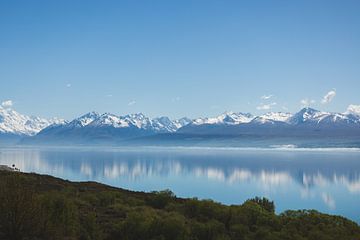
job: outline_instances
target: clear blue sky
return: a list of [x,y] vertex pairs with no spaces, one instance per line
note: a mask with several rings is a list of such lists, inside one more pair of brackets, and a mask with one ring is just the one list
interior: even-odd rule
[[[360,0],[330,1],[212,1],[208,0],[182,1],[98,1],[50,0],[19,1],[0,1],[0,101],[12,100],[13,108],[22,113],[47,117],[58,116],[70,119],[91,110],[119,114],[142,112],[150,116],[168,115],[173,118],[184,116],[194,117],[215,115],[228,110],[257,113],[269,111],[296,111],[306,104],[323,110],[344,112],[349,104],[360,104]],[[330,91],[336,92],[336,96],[330,95],[326,104],[320,101]],[[265,95],[274,95],[268,99],[260,99]]]

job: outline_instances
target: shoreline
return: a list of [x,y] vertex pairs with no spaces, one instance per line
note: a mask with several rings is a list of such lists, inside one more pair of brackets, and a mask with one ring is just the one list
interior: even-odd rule
[[124,146],[102,145],[77,145],[73,146],[59,145],[27,145],[5,146],[0,146],[0,150],[13,149],[44,149],[49,150],[56,149],[54,150],[64,149],[62,150],[71,149],[69,150],[77,149],[81,150],[82,149],[86,150],[91,149],[95,151],[101,150],[102,151],[106,150],[129,151],[171,151],[189,150],[198,151],[206,150],[211,151],[230,151],[234,152],[239,151],[239,152],[248,151],[258,151],[287,152],[349,152],[360,153],[360,147],[299,147],[295,145],[290,144],[288,145],[273,145],[266,147],[233,147],[211,146],[145,146]]

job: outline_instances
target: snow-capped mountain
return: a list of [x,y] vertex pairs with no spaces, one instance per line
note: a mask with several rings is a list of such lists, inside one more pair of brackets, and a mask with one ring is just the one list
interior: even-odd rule
[[32,136],[36,134],[45,128],[53,124],[59,124],[64,123],[64,120],[56,118],[48,119],[38,117],[28,116],[21,114],[10,108],[4,108],[0,107],[0,134],[16,135],[20,136],[24,135],[25,136]]
[[287,122],[293,115],[290,113],[274,112],[270,112],[259,116],[255,116],[249,113],[240,113],[230,112],[226,112],[216,117],[210,118],[197,118],[190,123],[193,125],[201,125],[205,124],[209,125],[213,124],[222,125],[237,125],[251,123],[263,124],[268,123],[283,122]]
[[300,111],[290,118],[288,120],[289,123],[294,125],[301,124],[323,125],[328,124],[336,125],[343,124],[351,125],[355,124],[356,125],[360,123],[360,118],[357,116],[351,114],[333,113],[320,111],[310,108],[305,108]]
[[[271,137],[298,137],[303,138],[314,137],[337,137],[360,136],[360,116],[352,113],[333,113],[320,111],[310,108],[305,108],[294,114],[278,112],[271,112],[258,116],[247,113],[226,112],[218,116],[214,117],[197,118],[192,120],[187,118],[172,120],[165,116],[152,119],[141,113],[131,114],[120,116],[109,113],[100,114],[92,111],[69,122],[63,121],[52,121],[12,114],[22,120],[18,121],[17,129],[26,129],[31,126],[32,132],[23,130],[21,134],[32,135],[39,131],[35,136],[25,140],[34,143],[40,142],[71,143],[117,143],[126,141],[136,141],[146,139],[154,139],[166,142],[172,139],[187,139],[201,135],[202,140],[205,136],[214,137],[219,136],[224,137],[228,136],[235,137],[248,136]],[[11,110],[2,110],[7,111],[11,112]]]
[[235,118],[233,113],[226,113],[214,118],[203,118],[195,119],[192,123],[180,128],[177,132],[184,134],[219,135],[230,135],[234,136],[243,134],[260,136],[264,135],[285,136],[309,136],[318,135],[325,136],[341,135],[345,136],[350,135],[360,135],[360,116],[349,113],[335,113],[319,111],[311,108],[304,108],[294,114],[289,113],[273,112],[268,113],[258,116],[253,116],[249,114],[236,114]]
[[86,114],[76,119],[75,119],[69,123],[68,122],[68,127],[80,128],[88,125],[94,121],[96,119],[100,117],[100,114],[96,112],[90,112]]
[[106,127],[121,128],[125,128],[130,126],[130,123],[124,119],[113,114],[107,113],[106,113],[99,116],[89,123],[83,127],[89,126],[90,127]]
[[261,124],[268,124],[283,123],[291,125],[296,125],[301,124],[308,123],[316,125],[327,123],[331,123],[336,124],[336,123],[359,124],[360,116],[350,113],[335,113],[319,111],[311,108],[303,108],[298,112],[294,114],[290,113],[276,112],[272,112],[266,113],[262,115],[256,116],[252,115],[249,113],[242,113],[226,112],[216,117],[206,118],[198,118],[193,120],[190,124],[193,125],[226,125]]
[[175,125],[176,129],[178,129],[191,123],[192,121],[192,120],[186,117],[183,117],[183,118],[176,120],[173,121],[174,125]]
[[161,117],[155,118],[151,121],[151,125],[154,130],[158,132],[176,132],[177,129],[183,126],[187,122],[183,122],[183,124],[181,124],[182,119],[173,121],[168,118],[168,117],[163,116]]
[[130,114],[123,116],[119,116],[109,113],[105,113],[101,115],[95,112],[90,112],[72,121],[67,125],[63,127],[86,127],[86,126],[94,128],[95,127],[105,127],[122,128],[126,128],[130,127],[157,132],[175,132],[179,128],[187,124],[191,121],[186,118],[181,119],[172,121],[167,117],[160,117],[152,119],[148,118],[143,113]]
[[80,117],[75,119],[68,123],[64,122],[64,124],[58,127],[69,129],[74,128],[82,128],[87,127],[91,128],[102,127],[125,128],[131,127],[160,133],[163,132],[175,132],[179,128],[191,122],[191,120],[186,118],[182,118],[178,120],[171,120],[167,117],[160,117],[152,119],[148,118],[143,113],[130,114],[123,116],[119,116],[109,113],[100,114],[96,112],[90,112]]
[[164,133],[174,133],[180,128],[189,123],[191,120],[184,118],[177,120],[171,120],[167,117],[160,117],[152,119],[141,113],[131,114],[120,116],[109,113],[100,114],[95,112],[90,112],[75,119],[69,122],[64,122],[63,124],[51,125],[39,132],[33,140],[40,141],[48,140],[51,141],[65,141],[69,142],[73,141],[78,142],[89,141],[93,142],[104,141],[115,141],[121,139],[135,138]]
[[311,108],[303,108],[303,109],[298,112],[299,113],[294,114],[294,116],[290,118],[288,123],[296,125],[294,124],[312,123],[316,123],[314,124],[321,122],[321,120],[329,115],[330,114],[326,112],[322,112]]
[[270,112],[263,115],[256,117],[251,121],[252,123],[265,124],[274,124],[277,122],[288,122],[288,121],[293,115],[290,113],[274,112]]
[[249,123],[254,117],[249,113],[240,113],[230,112],[226,112],[216,117],[210,118],[198,118],[194,120],[193,120],[191,124],[195,125],[210,124],[228,124],[233,125],[245,123]]

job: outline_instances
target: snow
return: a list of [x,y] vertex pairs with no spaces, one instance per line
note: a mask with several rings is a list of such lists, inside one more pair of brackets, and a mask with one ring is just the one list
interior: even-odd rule
[[23,115],[10,108],[0,108],[0,133],[6,133],[20,135],[25,135],[32,136],[36,134],[45,128],[53,124],[61,124],[65,122],[65,120],[56,118],[48,119],[37,117]]
[[295,114],[279,112],[271,112],[258,116],[253,116],[250,114],[227,112],[216,117],[208,118],[198,118],[194,120],[191,124],[196,125],[211,124],[234,125],[247,123],[264,124],[274,124],[277,122],[282,122],[288,124],[310,123],[319,124],[323,122],[329,123],[329,121],[332,123],[351,123],[360,124],[360,117],[353,114],[332,113],[328,112],[319,111],[311,108],[304,108]]
[[268,113],[267,113],[258,117],[257,119],[258,121],[263,123],[272,122],[287,122],[293,115],[290,113],[274,112],[270,112]]
[[[172,121],[167,117],[160,117],[152,119],[148,118],[144,114],[140,113],[130,114],[123,116],[119,116],[107,113],[97,117],[90,122],[89,126],[94,126],[98,127],[105,126],[111,126],[115,128],[135,127],[139,129],[148,130],[156,132],[174,132],[181,127],[189,123],[191,120],[184,118],[177,120]],[[84,127],[88,125],[84,125]]]
[[251,114],[245,113],[226,112],[214,118],[198,118],[193,121],[192,124],[196,125],[209,124],[229,124],[233,125],[245,123],[249,123],[254,117]]
[[125,120],[115,115],[109,113],[105,113],[94,120],[88,125],[93,127],[104,126],[111,126],[115,128],[120,128],[129,127],[130,123]]
[[192,121],[191,119],[184,117],[183,118],[176,120],[173,121],[173,122],[176,127],[176,129],[178,129],[191,123]]
[[130,114],[122,116],[118,116],[110,113],[100,114],[96,112],[90,112],[75,119],[70,122],[56,118],[48,119],[23,115],[10,108],[4,108],[0,107],[0,133],[7,133],[32,136],[38,133],[43,129],[61,125],[66,128],[103,127],[125,128],[130,127],[152,131],[156,133],[170,133],[175,132],[180,128],[189,124],[196,125],[210,124],[227,125],[237,125],[250,123],[263,124],[273,124],[280,122],[291,124],[311,123],[318,124],[323,123],[360,124],[360,116],[350,113],[336,113],[324,112],[309,108],[304,108],[295,114],[278,112],[271,112],[258,116],[254,116],[248,113],[226,112],[218,116],[209,118],[199,118],[192,120],[188,118],[184,118],[172,120],[165,116],[151,119],[140,113]]
[[69,125],[71,127],[83,127],[88,125],[94,121],[96,119],[100,117],[100,114],[96,112],[90,112],[70,122]]
[[335,113],[319,111],[314,109],[309,108],[305,108],[300,111],[301,112],[296,113],[293,117],[290,118],[288,122],[292,124],[301,123],[313,123],[317,124],[324,123],[335,123],[356,124],[360,123],[360,118],[348,113]]
[[143,114],[141,113],[137,113],[135,114],[130,114],[123,117],[119,117],[121,118],[129,124],[133,125],[141,129],[147,129],[151,128],[151,120]]

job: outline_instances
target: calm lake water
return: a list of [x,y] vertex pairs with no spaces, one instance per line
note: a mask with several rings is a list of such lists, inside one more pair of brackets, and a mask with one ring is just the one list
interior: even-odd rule
[[170,189],[179,197],[197,197],[201,199],[211,199],[227,204],[240,204],[249,198],[256,196],[263,196],[275,201],[278,213],[288,209],[315,209],[323,212],[342,215],[360,223],[360,150],[293,150],[239,149],[170,148],[0,148],[0,164],[15,165],[23,171],[49,174],[58,177],[75,181],[96,181],[118,187],[139,191],[148,191]]

